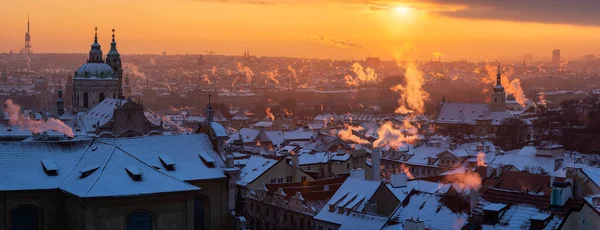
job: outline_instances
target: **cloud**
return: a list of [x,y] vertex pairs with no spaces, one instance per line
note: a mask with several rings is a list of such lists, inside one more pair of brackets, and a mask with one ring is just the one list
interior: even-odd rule
[[415,9],[438,15],[456,18],[494,20],[538,23],[551,24],[565,24],[589,26],[600,26],[600,19],[597,15],[600,10],[600,1],[588,0],[503,0],[496,1],[484,0],[194,0],[197,1],[231,3],[259,4],[264,5],[292,5],[311,4],[317,6],[326,3],[337,3],[346,6],[353,7],[357,6],[370,11],[386,11],[398,6],[408,6]]
[[356,48],[365,49],[367,48],[363,46],[355,43],[353,43],[348,40],[346,40],[334,38],[322,36],[311,36],[310,39],[315,42],[323,43],[324,44],[328,44],[344,48]]

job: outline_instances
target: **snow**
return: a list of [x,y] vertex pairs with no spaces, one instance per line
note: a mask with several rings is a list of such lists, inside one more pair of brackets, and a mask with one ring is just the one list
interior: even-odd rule
[[[371,199],[374,194],[381,184],[381,182],[354,178],[347,178],[345,182],[338,189],[328,202],[326,206],[314,217],[317,220],[338,224],[353,223],[355,222],[350,222],[354,218],[359,218],[359,216],[347,215],[345,211],[343,214],[338,213],[337,208],[332,212],[329,211],[329,205],[335,205],[343,202],[338,202],[350,196],[363,197],[362,201],[353,208],[353,211],[362,212],[366,201]],[[350,206],[346,206],[346,208],[351,208]]]
[[424,221],[426,229],[460,229],[468,223],[468,217],[469,215],[467,211],[454,212],[442,202],[443,196],[434,194],[421,192],[417,192],[412,194],[409,198],[400,205],[393,215],[393,219],[402,223],[406,220],[412,218],[417,218]]
[[110,98],[107,98],[86,112],[81,115],[80,117],[83,122],[84,128],[88,132],[94,132],[95,128],[92,126],[99,124],[100,127],[105,124],[112,119],[115,109],[118,108],[118,105],[122,105],[128,102],[127,100],[122,100]]
[[248,158],[244,165],[245,165],[240,171],[240,178],[238,182],[239,185],[246,186],[251,183],[268,170],[276,164],[279,160],[265,158],[261,156],[253,155],[249,158]]
[[[548,217],[552,215],[550,214],[533,206],[527,205],[517,205],[513,204],[506,210],[499,220],[498,224],[491,226],[493,225],[482,224],[481,226],[483,230],[490,229],[503,229],[507,230],[522,229],[530,229],[531,219],[538,219],[544,216]],[[563,220],[563,217],[558,215],[553,215],[552,216],[546,225],[544,229],[558,229],[558,228]]]
[[500,211],[506,207],[507,206],[506,204],[496,203],[491,203],[489,204],[483,208],[483,210],[490,211],[496,211],[496,212]]
[[219,137],[227,137],[228,135],[224,127],[220,124],[216,122],[211,122],[210,124],[212,129],[214,130],[216,136]]

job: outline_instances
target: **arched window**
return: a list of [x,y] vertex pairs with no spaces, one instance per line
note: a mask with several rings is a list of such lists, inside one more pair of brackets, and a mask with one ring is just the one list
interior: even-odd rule
[[194,200],[194,209],[193,213],[194,217],[194,230],[204,230],[205,228],[205,200],[201,197],[196,197]]
[[88,108],[89,106],[89,99],[88,94],[89,93],[85,92],[83,98],[83,108]]
[[105,95],[102,91],[102,93],[100,93],[99,97],[99,101],[98,99],[99,103],[103,101],[105,99]]
[[147,211],[145,211],[139,210],[141,211],[136,211],[132,213],[127,217],[126,222],[126,230],[152,230],[153,228],[153,217],[151,213]]
[[14,230],[36,230],[41,229],[40,218],[40,214],[38,209],[34,207],[28,206],[20,206],[12,209],[10,213],[11,229]]

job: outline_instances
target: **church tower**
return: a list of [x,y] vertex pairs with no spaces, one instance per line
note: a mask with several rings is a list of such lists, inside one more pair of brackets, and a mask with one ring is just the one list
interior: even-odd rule
[[62,89],[59,88],[58,91],[57,108],[57,113],[60,117],[61,116],[63,115],[65,110],[64,109],[64,101],[62,95],[63,94]]
[[213,107],[211,103],[211,98],[212,96],[210,92],[209,91],[208,98],[208,104],[206,110],[206,121],[209,126],[212,121],[213,123],[214,112]]
[[115,29],[111,29],[113,33],[112,36],[111,48],[107,55],[106,60],[106,64],[108,64],[112,69],[116,76],[118,80],[118,84],[117,85],[118,89],[117,96],[120,99],[124,97],[123,90],[123,72],[121,62],[120,55],[117,50],[116,45],[117,45],[115,39]]
[[490,105],[491,111],[495,112],[499,112],[507,110],[506,109],[506,103],[505,105],[506,94],[503,87],[501,83],[501,79],[500,66],[498,66],[497,79],[496,85],[495,85],[493,89],[492,98],[490,102]]

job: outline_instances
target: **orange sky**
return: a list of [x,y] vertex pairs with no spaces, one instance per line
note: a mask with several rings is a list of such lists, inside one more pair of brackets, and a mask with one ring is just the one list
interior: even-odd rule
[[[256,4],[271,2],[257,0],[246,3],[242,0],[223,3],[218,0],[108,0],[99,1],[67,0],[52,1],[41,0],[1,0],[0,5],[0,52],[18,51],[23,45],[27,14],[31,14],[32,28],[32,51],[37,52],[87,52],[93,39],[94,25],[99,27],[100,43],[106,53],[110,42],[110,30],[114,27],[117,31],[117,40],[120,53],[197,53],[211,49],[217,53],[241,55],[246,48],[254,55],[358,59],[373,55],[388,59],[393,58],[394,48],[411,42],[417,48],[413,58],[427,60],[434,51],[445,54],[444,61],[455,60],[464,57],[470,60],[521,58],[523,53],[533,53],[535,59],[549,59],[553,48],[560,48],[564,57],[576,58],[586,54],[597,54],[600,49],[600,27],[587,26],[500,20],[470,19],[443,15],[430,10],[441,7],[434,4],[423,6],[417,0],[403,1],[385,1],[385,8],[373,10],[373,5],[364,0],[335,1],[291,0],[271,1],[283,4]],[[470,7],[465,5],[445,6],[444,11]],[[357,46],[342,46],[331,44],[337,41],[343,41]]]

